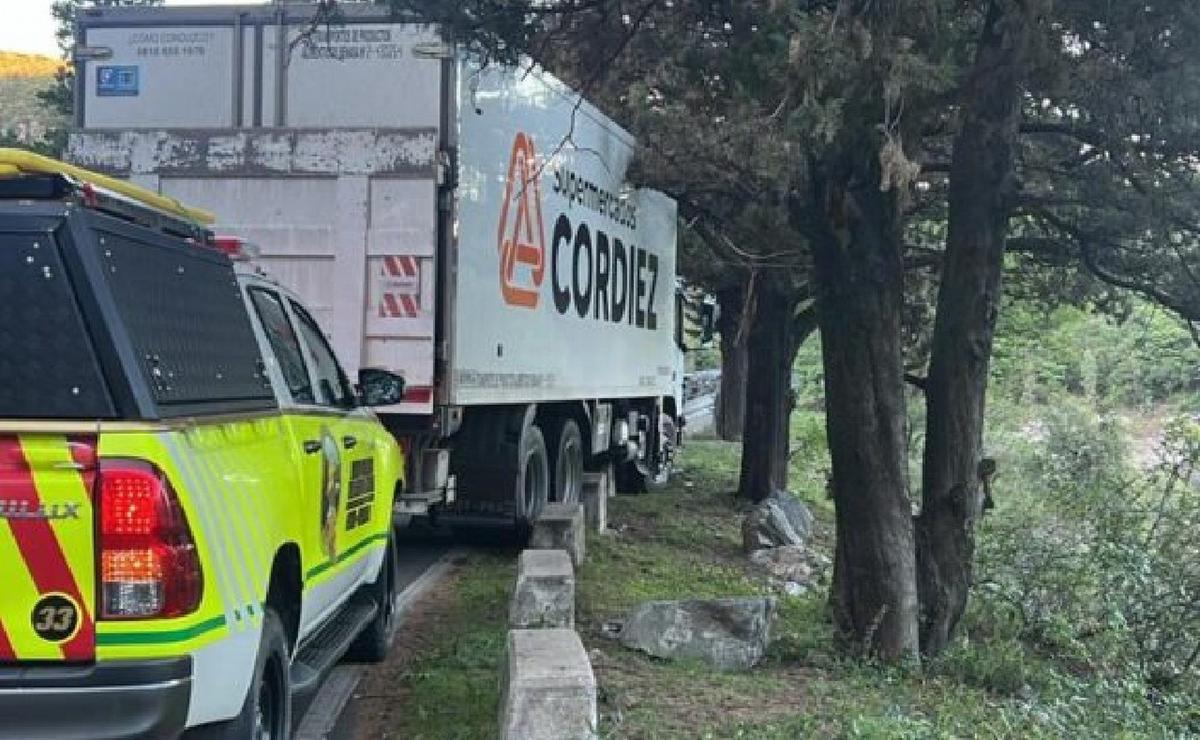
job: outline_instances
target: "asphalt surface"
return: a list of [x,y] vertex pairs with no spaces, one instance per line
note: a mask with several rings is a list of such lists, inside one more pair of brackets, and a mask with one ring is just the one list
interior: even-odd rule
[[714,422],[715,395],[704,395],[690,399],[684,403],[684,415],[687,421],[685,428],[686,434],[693,435],[707,432],[712,429]]

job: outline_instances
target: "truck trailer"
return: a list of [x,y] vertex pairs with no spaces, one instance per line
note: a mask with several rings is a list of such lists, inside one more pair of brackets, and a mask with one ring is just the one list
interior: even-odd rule
[[531,523],[548,501],[577,501],[586,472],[602,473],[625,489],[640,490],[665,483],[682,430],[683,330],[676,284],[676,205],[662,193],[630,186],[625,178],[636,147],[632,137],[580,95],[540,68],[491,66],[439,29],[367,4],[341,6],[337,18],[321,19],[316,5],[88,9],[79,14],[76,56],[76,132],[69,138],[68,160],[218,213],[218,230],[258,246],[254,262],[301,296],[314,310],[352,378],[363,367],[399,372],[407,381],[403,402],[380,410],[381,418],[403,446],[410,472],[396,514],[471,523]]

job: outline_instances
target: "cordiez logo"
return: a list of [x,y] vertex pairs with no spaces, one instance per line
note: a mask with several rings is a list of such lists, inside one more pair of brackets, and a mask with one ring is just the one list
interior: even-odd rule
[[0,499],[0,519],[14,520],[25,519],[57,520],[74,519],[79,519],[81,504],[77,503],[69,503],[32,506],[28,501],[6,500]]
[[[659,268],[659,256],[633,244],[627,244],[581,219],[575,224],[568,213],[560,213],[555,220],[549,257],[554,307],[559,314],[575,313],[581,318],[628,325],[653,331],[659,326],[655,305]],[[518,132],[510,159],[504,204],[500,219],[499,238],[501,291],[505,302],[512,306],[537,309],[546,266],[546,246],[536,154],[531,136]],[[554,171],[553,192],[568,201],[568,209],[578,206],[630,231],[637,231],[637,209],[628,199],[607,190],[569,169],[559,168]],[[525,268],[524,275],[518,273],[518,266]]]
[[[537,307],[539,300],[539,289],[544,279],[545,265],[545,236],[542,216],[540,187],[534,171],[537,165],[533,141],[522,132],[515,139],[508,172],[505,198],[499,226],[500,277],[503,298],[508,305],[532,309]],[[518,264],[528,269],[528,278],[524,281],[517,273]]]

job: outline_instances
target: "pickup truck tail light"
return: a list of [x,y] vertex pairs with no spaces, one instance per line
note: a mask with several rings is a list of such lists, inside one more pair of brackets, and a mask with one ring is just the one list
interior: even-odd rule
[[193,612],[199,607],[203,586],[202,574],[194,540],[178,498],[165,475],[152,464],[140,460],[104,459],[100,464],[99,501],[100,522],[99,531],[100,617],[104,619],[138,619],[179,617]]

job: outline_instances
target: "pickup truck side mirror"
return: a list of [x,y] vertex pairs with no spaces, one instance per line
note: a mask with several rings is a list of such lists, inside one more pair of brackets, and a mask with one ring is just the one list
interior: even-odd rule
[[404,399],[405,378],[397,374],[386,370],[369,368],[364,368],[359,371],[358,381],[361,405],[371,407],[387,406],[399,403]]

